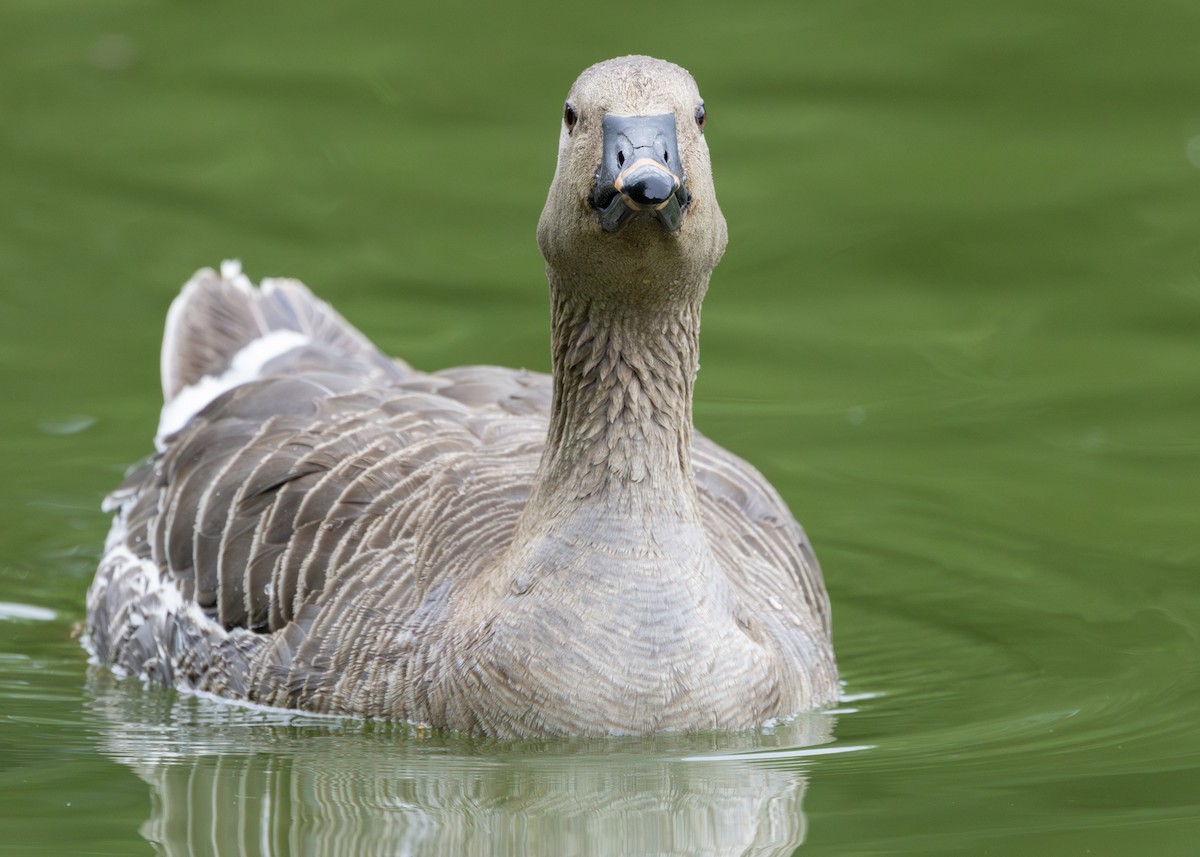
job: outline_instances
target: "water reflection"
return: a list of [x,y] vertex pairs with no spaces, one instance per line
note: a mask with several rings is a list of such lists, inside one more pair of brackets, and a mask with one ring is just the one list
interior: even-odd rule
[[803,747],[831,741],[832,716],[821,713],[757,734],[508,743],[416,734],[410,729],[257,710],[118,683],[96,670],[89,678],[90,703],[104,752],[130,767],[151,786],[151,814],[139,832],[163,854],[556,855],[790,855],[805,839]]

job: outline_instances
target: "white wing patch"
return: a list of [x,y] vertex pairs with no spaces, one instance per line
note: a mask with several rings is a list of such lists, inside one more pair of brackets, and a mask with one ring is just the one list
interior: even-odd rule
[[228,390],[257,379],[266,363],[291,350],[311,343],[310,337],[293,330],[276,330],[254,340],[239,350],[232,360],[229,368],[219,376],[206,376],[196,383],[185,388],[163,406],[155,439],[156,448],[161,452],[166,448],[165,439],[181,429],[208,404]]

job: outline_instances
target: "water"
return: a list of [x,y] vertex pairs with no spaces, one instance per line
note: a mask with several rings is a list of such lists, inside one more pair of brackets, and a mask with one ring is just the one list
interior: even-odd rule
[[[0,20],[0,511],[0,853],[27,854],[234,853],[763,854],[1192,854],[1200,837],[1200,439],[1200,8],[1193,4],[1005,0],[975,9],[951,2],[665,3],[637,13],[545,3],[481,13],[467,7],[297,3],[284,7],[60,1],[7,3]],[[158,404],[156,352],[166,303],[194,268],[240,254],[251,275],[300,275],[386,348],[425,368],[484,361],[547,368],[546,294],[532,232],[550,176],[561,97],[583,64],[630,50],[666,55],[693,69],[708,99],[708,134],[732,241],[707,301],[696,421],[706,433],[758,464],[805,522],[825,566],[847,699],[840,708],[760,735],[503,745],[345,721],[264,713],[124,683],[88,668],[73,634],[107,524],[97,505],[125,466],[148,452]]]

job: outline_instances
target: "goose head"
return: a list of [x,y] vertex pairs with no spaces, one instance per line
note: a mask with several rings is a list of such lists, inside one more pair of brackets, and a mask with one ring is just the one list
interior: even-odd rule
[[572,85],[563,107],[556,170],[538,228],[538,240],[553,285],[557,280],[588,301],[607,298],[642,303],[701,296],[727,242],[727,230],[714,193],[710,156],[704,135],[705,107],[695,82],[689,72],[674,64],[642,55],[608,60],[586,69]]

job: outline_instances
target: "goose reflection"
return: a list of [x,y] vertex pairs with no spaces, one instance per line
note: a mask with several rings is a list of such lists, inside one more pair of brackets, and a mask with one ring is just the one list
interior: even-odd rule
[[[805,839],[803,754],[778,751],[830,742],[833,716],[815,713],[774,729],[739,735],[663,736],[650,739],[608,739],[499,742],[440,735],[423,736],[412,729],[245,708],[159,690],[138,691],[96,670],[89,678],[90,702],[104,752],[132,769],[151,786],[151,814],[139,832],[163,855],[555,855],[790,855]],[[765,750],[767,761],[752,758]]]

